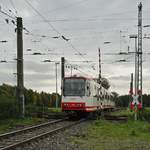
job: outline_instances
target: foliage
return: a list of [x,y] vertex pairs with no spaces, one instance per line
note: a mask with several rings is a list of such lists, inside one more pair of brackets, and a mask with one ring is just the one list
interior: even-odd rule
[[118,93],[113,91],[113,92],[110,93],[113,95],[113,99],[111,99],[115,102],[117,102],[119,95]]
[[109,89],[110,88],[110,84],[108,80],[109,79],[103,78],[101,78],[101,83],[103,88],[104,86],[105,89]]
[[122,95],[120,96],[119,96],[116,102],[116,106],[123,107],[128,107],[129,105],[129,103],[131,99],[132,98],[128,95]]
[[1,87],[0,85],[0,118],[4,119],[5,118],[13,117],[17,116],[18,112],[17,102],[16,102],[13,91],[14,91],[14,87],[13,89],[12,87],[5,84],[4,83]]
[[60,113],[58,112],[62,113],[61,108],[48,108],[48,111],[51,112],[56,113]]
[[[116,105],[120,107],[128,107],[130,102],[133,98],[129,95],[122,95],[120,96],[119,96],[116,102]],[[143,97],[143,105],[146,107],[150,107],[150,95],[148,94],[144,94]]]
[[[45,112],[48,108],[49,107],[55,107],[56,103],[56,93],[49,94],[49,93],[33,91],[32,89],[24,89],[25,101],[26,111],[26,115],[30,116],[33,114],[37,114],[43,112]],[[10,118],[18,116],[18,107],[17,100],[15,94],[16,96],[16,87],[15,87],[8,85],[4,84],[0,86],[0,118],[2,119],[6,118]],[[60,102],[61,98],[59,94],[57,95],[58,101],[58,106],[60,106]]]

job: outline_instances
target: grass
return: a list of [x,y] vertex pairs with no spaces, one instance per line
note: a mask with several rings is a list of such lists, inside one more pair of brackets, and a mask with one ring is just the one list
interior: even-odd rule
[[[27,117],[23,119],[9,119],[1,120],[0,123],[0,134],[7,132],[9,132],[9,131],[17,128],[18,127],[23,127],[27,125],[37,124],[38,123],[44,121],[44,119],[35,117]],[[53,114],[51,115],[56,114],[61,114],[62,112],[61,113],[61,108],[48,108],[48,113]]]
[[[76,144],[80,145],[80,149],[85,150],[83,149],[90,150],[139,150],[149,150],[150,148],[150,123],[147,121],[134,121],[131,117],[127,122],[123,123],[112,122],[104,120],[97,120],[92,123],[87,129],[86,133],[76,136],[72,137],[70,141],[74,144]],[[132,116],[132,113],[126,110],[122,110],[124,111],[116,112],[113,114],[120,115],[127,115]],[[145,113],[149,113],[149,118],[150,116],[150,111],[149,111]]]
[[61,108],[48,108],[48,112],[51,113],[61,113]]
[[0,134],[7,132],[18,127],[23,127],[27,125],[37,124],[38,123],[44,121],[42,118],[33,118],[29,117],[31,118],[17,119],[11,119],[1,120],[0,123]]
[[117,116],[121,116],[124,115],[129,117],[135,114],[134,113],[132,110],[131,112],[129,108],[124,108],[124,109],[117,111],[113,112],[112,114]]
[[[128,108],[124,109],[120,111],[113,112],[113,115],[120,116],[125,115],[126,117],[127,115],[130,120],[133,120],[134,116],[134,111],[132,111]],[[143,113],[142,111],[140,112],[138,112],[138,116],[139,116],[141,120],[150,122],[150,107],[146,107],[143,109]]]

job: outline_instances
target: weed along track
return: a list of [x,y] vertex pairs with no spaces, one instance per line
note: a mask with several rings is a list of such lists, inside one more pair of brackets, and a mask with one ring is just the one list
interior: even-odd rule
[[109,121],[114,122],[119,122],[117,123],[121,122],[119,123],[123,122],[127,122],[128,118],[128,117],[124,115],[120,116],[110,115],[105,115],[104,118]]
[[76,121],[70,121],[67,119],[59,119],[57,120],[45,123],[35,126],[31,127],[16,131],[0,135],[0,150],[3,150],[14,149],[18,147],[22,147],[21,148],[26,144],[30,143],[30,144],[35,141],[45,137],[49,135],[53,134],[59,131],[61,131],[68,128],[72,126],[80,123],[86,120],[84,119],[83,119]]

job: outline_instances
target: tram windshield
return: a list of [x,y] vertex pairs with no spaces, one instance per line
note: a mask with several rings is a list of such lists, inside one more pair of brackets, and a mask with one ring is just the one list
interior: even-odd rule
[[64,96],[84,96],[85,94],[85,80],[83,79],[65,79],[64,84]]

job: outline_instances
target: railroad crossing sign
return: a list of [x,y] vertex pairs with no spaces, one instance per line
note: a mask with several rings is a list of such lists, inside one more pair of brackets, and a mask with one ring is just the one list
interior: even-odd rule
[[139,104],[138,97],[139,99],[139,95],[132,95],[133,100],[132,103],[134,105],[138,105]]
[[132,95],[133,100],[130,104],[130,108],[132,109],[136,109],[134,108],[138,109],[142,109],[142,104],[139,102],[138,97],[139,99],[139,95]]

